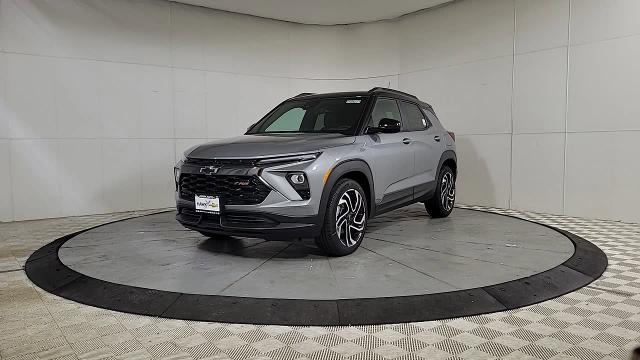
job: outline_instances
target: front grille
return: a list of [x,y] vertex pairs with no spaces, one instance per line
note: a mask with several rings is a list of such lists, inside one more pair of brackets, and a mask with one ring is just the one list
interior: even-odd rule
[[262,203],[272,190],[255,176],[225,175],[183,174],[180,178],[180,197],[193,200],[195,194],[200,195],[219,196],[222,204],[229,205],[254,205]]

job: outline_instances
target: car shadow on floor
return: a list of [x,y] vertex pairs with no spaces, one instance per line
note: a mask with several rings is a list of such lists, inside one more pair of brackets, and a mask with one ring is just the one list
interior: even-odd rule
[[322,250],[315,246],[313,239],[309,239],[286,241],[267,241],[259,239],[225,236],[215,236],[207,239],[198,245],[198,249],[212,253],[217,253],[241,257],[250,258],[279,259],[286,259],[315,258],[326,257]]

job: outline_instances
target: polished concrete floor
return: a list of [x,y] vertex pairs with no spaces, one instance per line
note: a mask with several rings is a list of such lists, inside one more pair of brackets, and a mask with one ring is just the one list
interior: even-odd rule
[[181,293],[283,299],[335,299],[370,298],[430,294],[488,286],[534,275],[562,264],[575,253],[573,243],[557,231],[528,221],[480,211],[458,209],[447,219],[431,219],[422,206],[415,205],[373,219],[360,248],[353,255],[337,258],[327,258],[309,241],[288,242],[241,238],[207,238],[184,228],[175,221],[173,211],[117,222],[88,231],[65,242],[59,250],[59,258],[65,265],[84,275],[114,283]]
[[596,244],[608,254],[609,266],[603,276],[587,287],[548,301],[518,309],[476,316],[444,320],[370,326],[269,326],[175,320],[135,315],[86,306],[51,294],[33,285],[22,270],[27,257],[35,250],[63,235],[103,223],[136,215],[131,213],[87,216],[0,224],[0,359],[240,359],[244,358],[269,359],[630,359],[629,350],[640,344],[640,225],[635,224],[495,209],[483,209],[530,219],[573,232]]

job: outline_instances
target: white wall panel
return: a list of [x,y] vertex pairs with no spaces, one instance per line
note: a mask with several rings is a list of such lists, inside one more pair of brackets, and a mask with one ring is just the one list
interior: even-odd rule
[[575,131],[618,130],[640,129],[640,122],[638,116],[640,112],[640,89],[638,85],[640,78],[640,36],[635,36],[571,47],[570,57],[571,61],[569,80],[569,107],[568,130]]
[[512,57],[502,57],[500,58],[461,65],[434,69],[433,70],[401,74],[399,80],[400,89],[414,94],[431,104],[447,128],[459,134],[482,134],[507,133],[511,131],[511,117]]
[[238,121],[238,107],[243,103],[239,100],[244,98],[242,89],[237,82],[238,75],[226,73],[208,72],[206,75],[206,83],[207,95],[206,99],[207,117],[207,136],[210,138],[221,138],[235,136],[243,134],[248,126]]
[[139,91],[138,90],[142,65],[135,65],[119,63],[105,62],[100,62],[98,66],[98,87],[99,105],[98,109],[103,136],[109,138],[136,138],[140,137],[140,127],[139,116],[140,112]]
[[104,139],[103,146],[102,161],[104,206],[107,211],[111,212],[141,209],[142,197],[141,191],[142,183],[140,142],[135,139]]
[[514,2],[509,0],[465,0],[441,8],[407,17],[400,22],[400,29],[402,46],[400,52],[400,68],[401,72],[411,71],[467,62],[507,55],[511,54],[513,49],[514,11]]
[[[57,181],[59,185],[59,195],[61,201],[56,204],[60,209],[60,216],[74,216],[89,213],[98,213],[110,211],[110,209],[104,207],[103,188],[103,171],[101,162],[102,152],[102,143],[100,139],[69,139],[67,140],[59,140],[55,161],[55,179],[52,175],[49,181]],[[122,162],[127,160],[123,157]]]
[[57,155],[57,140],[11,140],[11,160],[12,186],[14,205],[14,220],[55,217],[62,216],[60,189],[58,182],[59,171]]
[[[225,51],[234,53],[233,62],[235,72],[245,74],[254,74],[274,76],[289,76],[289,29],[292,25],[259,18],[252,18],[244,16],[236,16],[235,31],[227,29],[223,32],[216,34],[216,37],[231,37],[225,40],[234,47]],[[299,43],[296,48],[298,51],[302,50]]]
[[8,104],[8,100],[5,95],[7,90],[5,89],[6,83],[6,72],[5,57],[4,53],[0,53],[0,139],[8,139],[10,136],[10,120],[11,116],[9,112]]
[[558,48],[515,56],[513,100],[513,133],[548,132],[564,132],[565,128],[567,65],[567,48]]
[[638,159],[638,145],[640,141],[640,132],[616,132],[572,133],[568,134],[567,143],[566,185],[565,193],[566,199],[566,214],[591,218],[603,218],[634,222],[640,222],[640,214],[637,210],[637,205],[640,201],[640,188],[637,183],[640,176],[640,163]]
[[164,67],[149,66],[141,69],[141,76],[139,84],[140,120],[140,136],[143,138],[173,138],[174,134],[173,109],[173,93],[171,69]]
[[54,74],[55,88],[55,115],[57,120],[59,137],[70,138],[96,138],[102,136],[102,128],[100,114],[95,110],[100,108],[100,103],[98,87],[98,80],[99,62],[92,61],[60,58],[55,60]]
[[456,144],[457,148],[459,175],[456,188],[458,201],[465,204],[473,204],[509,208],[510,168],[510,134],[498,134],[496,135],[469,135],[457,136]]
[[516,53],[521,53],[563,46],[568,44],[568,35],[569,0],[516,0],[516,34],[515,45]]
[[13,220],[13,206],[12,195],[11,172],[10,144],[8,140],[0,140],[0,169],[4,169],[0,173],[0,200],[0,221],[9,221]]
[[28,55],[4,54],[4,75],[5,79],[4,110],[9,119],[12,138],[57,138],[57,122],[56,117],[54,76],[56,59]]
[[0,1],[0,43],[2,43],[3,50],[22,53],[54,55],[61,55],[64,53],[59,50],[60,35],[55,25],[50,22],[47,17],[43,17],[40,8],[44,3],[27,1],[11,0]]
[[182,138],[197,137],[201,137],[207,133],[206,114],[206,72],[195,70],[186,70],[176,69],[174,72],[174,100],[175,104],[174,113],[175,135]]
[[[174,3],[171,3],[171,43],[172,65],[178,67],[196,69],[206,69],[205,48],[211,45],[219,35],[225,32],[218,32],[218,36],[211,28],[220,23],[225,17],[216,16],[217,13],[210,13],[205,9],[197,7]],[[229,71],[233,68],[230,60],[225,66],[219,68]],[[224,51],[224,49],[219,49],[221,54],[230,54]]]
[[640,1],[634,0],[571,0],[571,10],[572,14],[571,25],[571,40],[572,44],[579,44],[632,35],[640,34]]
[[169,4],[165,2],[146,0],[133,2],[124,0],[104,1],[94,0],[81,2],[69,0],[46,2],[35,1],[2,0],[1,22],[3,27],[5,49],[9,51],[45,55],[54,55],[106,60],[153,64],[169,64]]
[[146,139],[140,141],[140,145],[142,177],[142,208],[159,208],[171,206],[175,204],[174,197],[175,185],[174,187],[173,169],[175,153],[174,142],[172,139]]
[[512,205],[514,209],[534,211],[557,214],[563,214],[564,149],[565,133],[548,133],[546,134],[526,134],[514,135],[513,140],[512,198]]

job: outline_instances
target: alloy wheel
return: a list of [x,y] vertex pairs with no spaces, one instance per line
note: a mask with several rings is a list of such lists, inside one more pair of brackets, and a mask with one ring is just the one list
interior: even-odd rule
[[358,243],[363,235],[366,224],[366,209],[365,202],[361,193],[354,189],[349,189],[343,193],[338,202],[336,213],[336,233],[343,246],[351,247]]
[[455,181],[452,172],[446,172],[442,178],[441,187],[441,204],[444,210],[448,212],[452,210],[454,205],[455,199]]

